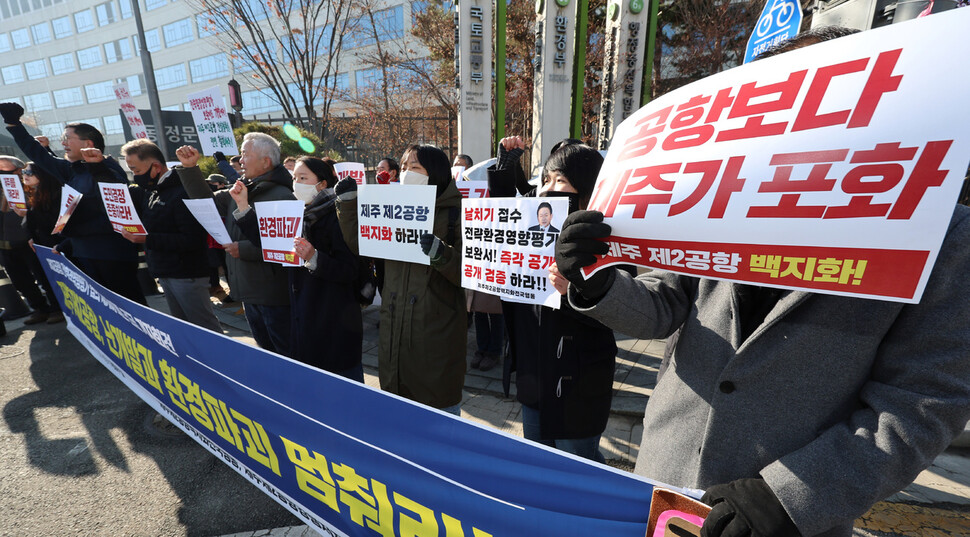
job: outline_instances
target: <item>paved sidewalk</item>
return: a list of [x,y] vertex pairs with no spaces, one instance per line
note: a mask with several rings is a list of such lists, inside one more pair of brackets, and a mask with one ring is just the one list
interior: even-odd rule
[[[970,536],[970,447],[952,447],[944,453],[906,489],[881,502],[856,522],[856,535],[860,537],[929,536]],[[657,340],[640,340],[617,334],[618,355],[611,417],[602,438],[601,447],[608,464],[632,471],[641,440],[643,411],[654,386],[665,342]],[[500,365],[487,372],[472,369],[468,370],[461,408],[463,418],[493,427],[518,436],[522,434],[520,406],[514,399],[514,381],[510,399],[504,396],[501,383],[502,369]],[[372,306],[364,312],[364,357],[365,383],[377,387],[377,340],[378,308]],[[240,304],[217,305],[217,313],[230,337],[254,344]],[[230,537],[299,537],[317,535],[305,525],[237,534]],[[474,327],[469,332],[468,361],[475,351]],[[165,310],[164,298],[157,296],[148,298],[153,307]],[[969,430],[961,438],[962,445],[968,446]]]

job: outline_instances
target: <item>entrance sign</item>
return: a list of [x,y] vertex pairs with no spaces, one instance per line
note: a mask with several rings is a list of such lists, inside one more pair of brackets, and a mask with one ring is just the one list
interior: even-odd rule
[[570,134],[570,115],[572,100],[573,65],[575,57],[576,12],[577,0],[537,0],[537,6],[533,114],[533,120],[531,170],[527,170],[527,174],[532,177],[538,175],[552,147]]
[[455,64],[458,80],[458,152],[470,155],[476,163],[490,158],[492,114],[492,33],[493,3],[488,0],[468,0],[456,4]]

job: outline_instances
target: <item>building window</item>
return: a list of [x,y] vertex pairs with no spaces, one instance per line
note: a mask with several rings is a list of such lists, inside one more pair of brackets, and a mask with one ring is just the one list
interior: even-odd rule
[[58,75],[72,72],[76,70],[74,62],[73,54],[68,53],[50,57],[53,74]]
[[123,134],[123,126],[122,121],[119,115],[103,116],[104,130],[104,134],[108,135],[117,134]]
[[394,39],[404,37],[404,21],[403,6],[399,5],[392,8],[382,10],[374,12],[374,28],[379,36],[383,39]]
[[156,82],[156,86],[159,91],[173,88],[183,86],[187,84],[186,72],[184,63],[175,65],[155,70]]
[[162,30],[164,35],[166,48],[192,41],[194,39],[191,19],[184,19],[164,26],[163,25]]
[[45,92],[43,93],[33,94],[24,96],[25,107],[28,112],[32,112],[50,110],[53,108],[51,98],[49,93]]
[[[151,52],[156,52],[161,50],[161,38],[158,29],[145,31],[145,38],[148,50]],[[134,45],[135,53],[140,55],[140,43],[137,35],[132,37]]]
[[168,2],[168,0],[145,0],[146,11],[152,10],[158,8],[165,6]]
[[0,36],[0,52],[6,52],[11,50],[11,45],[10,41],[9,34],[3,32]]
[[340,73],[335,76],[335,80],[334,85],[335,89],[339,91],[345,91],[349,90],[349,73]]
[[14,49],[19,49],[29,47],[31,44],[29,33],[27,29],[24,28],[13,31],[10,33],[13,44]]
[[104,44],[106,62],[110,64],[122,60],[128,59],[132,57],[132,52],[130,44],[126,38]]
[[81,33],[95,29],[95,24],[93,16],[90,10],[85,10],[80,12],[75,13],[74,16],[75,25],[77,29],[77,33]]
[[50,25],[46,22],[45,22],[31,26],[31,31],[34,43],[39,44],[48,42],[53,39]]
[[110,101],[115,99],[115,96],[113,92],[113,85],[112,81],[103,82],[85,85],[84,88],[88,103],[94,103]]
[[131,0],[119,0],[120,12],[122,20],[123,19],[131,18],[133,15],[133,11],[132,7]]
[[64,16],[65,17],[56,18],[51,21],[53,26],[54,34],[55,38],[59,39],[73,35],[73,28],[71,24],[70,17]]
[[95,12],[97,16],[99,26],[104,26],[116,21],[116,17],[114,9],[113,2],[106,2],[95,6]]
[[45,60],[38,60],[34,61],[24,63],[26,74],[28,80],[33,80],[43,78],[48,76],[48,73]]
[[268,90],[266,94],[257,90],[255,91],[242,92],[241,95],[244,109],[253,114],[260,113],[264,113],[281,110],[281,106],[269,95]]
[[96,117],[94,118],[86,118],[80,119],[75,122],[80,123],[85,123],[90,125],[94,127],[99,130],[102,130],[101,123],[101,117]]
[[355,76],[356,88],[359,94],[363,90],[373,88],[379,85],[383,79],[381,68],[372,68],[370,69],[359,70],[355,72]]
[[52,123],[50,124],[43,124],[38,126],[38,127],[42,134],[52,140],[59,139],[63,134],[63,128],[62,124],[58,123]]
[[14,66],[3,67],[0,71],[2,73],[2,77],[5,84],[12,84],[22,82],[25,80],[23,70],[20,65],[12,65]]
[[217,34],[217,29],[214,20],[207,15],[196,15],[196,23],[198,31],[198,36],[202,38]]
[[77,106],[84,104],[81,88],[76,87],[53,91],[53,93],[55,104],[58,108]]
[[129,89],[129,93],[133,96],[141,95],[145,86],[144,75],[140,74],[138,75],[133,75],[129,76],[124,80],[128,83]]
[[192,82],[196,83],[217,78],[224,77],[229,75],[228,65],[225,54],[218,54],[209,56],[190,61],[189,66]]
[[98,45],[77,51],[78,63],[79,66],[82,70],[100,66],[103,64],[100,48]]

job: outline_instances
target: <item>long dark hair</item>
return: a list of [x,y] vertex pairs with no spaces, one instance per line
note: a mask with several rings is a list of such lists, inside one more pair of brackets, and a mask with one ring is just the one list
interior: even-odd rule
[[433,185],[437,187],[437,196],[441,196],[445,189],[453,179],[451,175],[451,163],[445,153],[438,147],[431,145],[421,145],[415,144],[408,147],[404,152],[402,158],[402,162],[407,162],[407,158],[410,153],[414,151],[419,162],[425,169],[428,173],[429,179],[428,185]]
[[36,187],[30,187],[25,185],[25,192],[32,209],[50,210],[55,209],[56,200],[58,196],[61,186],[58,180],[33,162],[28,162],[26,166],[30,169],[33,174],[39,181]]

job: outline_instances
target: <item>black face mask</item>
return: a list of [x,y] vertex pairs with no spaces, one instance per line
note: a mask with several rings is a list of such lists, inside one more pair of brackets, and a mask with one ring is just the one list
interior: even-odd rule
[[568,214],[580,209],[580,194],[571,192],[553,191],[548,190],[539,194],[539,197],[563,197],[568,198],[568,208],[569,206]]
[[151,168],[150,168],[148,173],[133,176],[134,182],[137,186],[148,189],[154,188],[156,185],[157,177],[152,177]]

